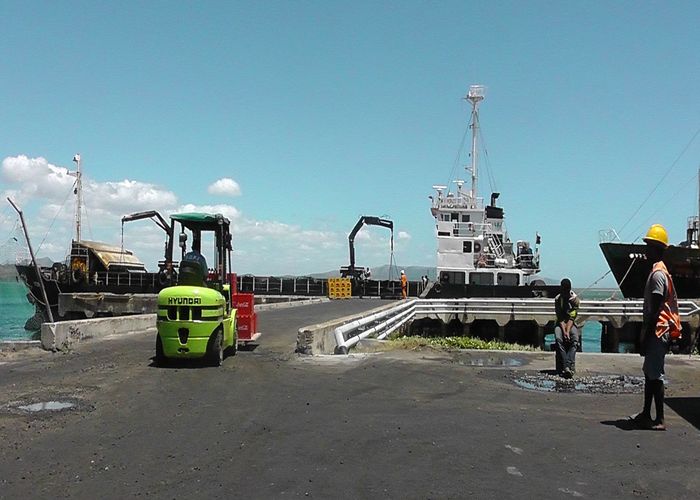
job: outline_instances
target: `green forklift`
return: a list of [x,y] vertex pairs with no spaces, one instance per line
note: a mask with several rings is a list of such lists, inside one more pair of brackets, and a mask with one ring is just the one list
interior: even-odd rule
[[[179,244],[182,253],[175,285],[162,289],[158,295],[157,330],[155,364],[165,366],[169,360],[199,358],[211,366],[221,366],[225,356],[235,354],[237,348],[236,309],[232,307],[232,291],[228,272],[231,267],[231,244],[230,221],[221,214],[191,213],[171,215],[171,235],[179,227]],[[215,259],[213,269],[207,269],[205,260],[198,251],[202,240],[202,233],[214,233]],[[187,231],[191,234],[193,251],[185,253],[188,237]],[[172,237],[170,247],[167,251],[172,258]]]

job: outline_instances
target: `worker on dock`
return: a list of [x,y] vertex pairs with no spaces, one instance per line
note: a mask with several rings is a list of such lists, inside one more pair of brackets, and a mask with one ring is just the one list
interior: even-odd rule
[[203,279],[206,279],[208,272],[208,268],[207,263],[205,257],[201,253],[201,236],[197,234],[193,235],[191,252],[186,253],[183,257],[183,261],[188,261],[197,263],[201,269]]
[[407,277],[404,271],[405,270],[401,270],[401,277],[400,275],[401,283],[402,299],[406,299],[407,297],[408,283]]
[[575,372],[575,357],[580,341],[580,334],[579,329],[575,322],[580,303],[579,299],[572,289],[571,281],[567,278],[563,278],[560,284],[560,292],[555,298],[555,311],[557,323],[555,327],[555,341],[558,355],[562,362],[562,370],[559,374],[565,378],[572,378]]
[[[647,279],[644,292],[643,319],[640,341],[640,355],[644,356],[643,371],[645,377],[644,396],[643,411],[632,418],[637,426],[644,429],[665,430],[664,415],[664,364],[670,341],[681,337],[681,326],[676,293],[672,278],[662,260],[664,252],[668,246],[668,233],[662,225],[656,223],[650,227],[645,237],[647,260],[652,263],[652,269]],[[656,419],[652,421],[651,414],[652,399],[655,403]]]

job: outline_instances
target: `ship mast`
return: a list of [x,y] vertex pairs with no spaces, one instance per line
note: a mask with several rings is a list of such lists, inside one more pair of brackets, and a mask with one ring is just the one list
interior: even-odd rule
[[471,168],[470,166],[472,184],[471,185],[471,197],[475,200],[477,196],[478,173],[477,170],[477,152],[478,122],[478,106],[485,96],[485,87],[482,85],[471,85],[469,88],[468,93],[465,99],[469,101],[472,105],[471,122],[470,126],[472,129],[471,162]]
[[76,154],[73,158],[73,160],[77,165],[77,170],[75,174],[76,178],[76,186],[75,190],[76,198],[76,212],[75,216],[76,230],[76,241],[81,243],[81,223],[82,201],[82,183],[81,162],[81,158],[80,154]]

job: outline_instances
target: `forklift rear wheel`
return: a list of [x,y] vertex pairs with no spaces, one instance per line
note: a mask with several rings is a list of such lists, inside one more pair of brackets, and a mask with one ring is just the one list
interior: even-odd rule
[[164,354],[162,342],[161,337],[157,333],[156,338],[155,364],[158,366],[163,366],[167,364],[167,359]]
[[223,340],[223,335],[221,331],[217,331],[212,337],[209,343],[207,355],[210,366],[214,366],[217,367],[222,365],[224,357]]

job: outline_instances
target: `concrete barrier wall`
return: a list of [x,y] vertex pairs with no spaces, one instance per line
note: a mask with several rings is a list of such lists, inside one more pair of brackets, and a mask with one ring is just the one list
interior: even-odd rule
[[337,345],[334,333],[336,328],[350,322],[375,313],[388,308],[394,307],[396,303],[391,301],[391,303],[357,314],[329,321],[329,322],[306,326],[298,329],[296,352],[304,354],[316,355],[329,354],[334,354]]
[[73,344],[92,339],[103,338],[108,336],[138,332],[142,332],[156,327],[156,314],[151,314],[125,316],[106,318],[77,320],[42,324],[41,331],[41,344],[44,349],[53,351],[70,349]]
[[[276,297],[277,300],[269,301],[270,302],[265,301],[255,304],[255,310],[256,312],[301,306],[330,301],[327,297],[317,297],[298,299],[299,300],[289,297]],[[263,297],[265,300],[267,297]]]

